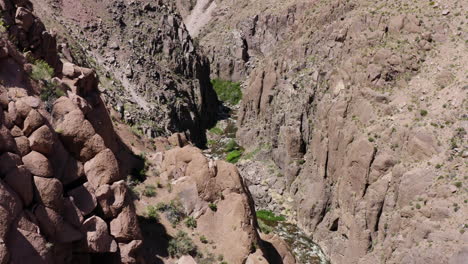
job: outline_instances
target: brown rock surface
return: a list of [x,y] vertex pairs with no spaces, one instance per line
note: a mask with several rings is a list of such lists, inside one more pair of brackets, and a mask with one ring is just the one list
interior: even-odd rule
[[50,154],[53,149],[55,141],[55,138],[53,133],[48,126],[44,125],[43,125],[32,133],[29,137],[30,148],[34,151],[36,151],[45,155],[46,155]]
[[21,198],[25,206],[29,206],[33,200],[33,178],[30,172],[23,166],[19,166],[19,167],[12,170],[7,174],[4,180]]
[[84,170],[87,178],[92,187],[96,189],[105,184],[110,184],[116,181],[121,180],[119,173],[119,169],[117,161],[114,155],[110,149],[105,149],[98,154],[93,158],[84,164]]
[[82,215],[85,216],[89,215],[96,207],[97,203],[95,195],[95,190],[90,186],[89,182],[87,182],[82,185],[74,189],[69,191],[67,194],[73,198],[74,203],[79,210],[80,210]]
[[126,206],[128,207],[123,208],[119,215],[110,222],[110,232],[113,237],[119,242],[127,242],[133,240],[141,240],[141,233],[136,214],[134,210],[130,206]]
[[49,160],[43,155],[38,152],[34,151],[33,151],[28,154],[22,158],[24,165],[33,175],[41,177],[52,177],[53,175],[53,171],[52,166]]
[[113,238],[109,233],[109,231],[106,222],[97,216],[93,216],[85,221],[80,229],[85,233],[87,243],[86,244],[86,248],[88,252],[95,252],[99,253],[110,252],[117,252],[118,248],[117,244]]
[[61,212],[63,209],[63,188],[62,184],[58,179],[52,178],[46,178],[34,176],[34,180],[35,186],[38,193],[38,200],[42,202],[45,206],[53,209],[58,212]]

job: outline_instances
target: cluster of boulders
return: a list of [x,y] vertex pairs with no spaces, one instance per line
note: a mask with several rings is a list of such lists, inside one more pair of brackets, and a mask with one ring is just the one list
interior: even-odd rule
[[[66,94],[53,102],[53,109],[46,109],[45,104],[36,93],[45,88],[28,77],[33,66],[3,35],[0,44],[0,77],[2,81],[0,88],[0,201],[0,263],[89,263],[95,257],[108,256],[110,260],[120,263],[136,263],[137,251],[142,242],[136,215],[115,155],[108,147],[86,116],[96,105],[96,101],[89,103],[86,98],[97,93],[97,79],[93,70],[77,66],[64,60],[58,61],[54,37],[45,31],[43,25],[32,13],[32,4],[27,1],[0,1],[0,5],[6,13],[10,36],[26,36],[18,39],[20,48],[23,44],[33,52],[28,55],[50,62],[59,78],[54,78],[52,82]],[[8,13],[16,9],[15,21],[9,21]],[[34,34],[39,30],[41,39],[37,40]],[[15,80],[9,73],[13,68]]]

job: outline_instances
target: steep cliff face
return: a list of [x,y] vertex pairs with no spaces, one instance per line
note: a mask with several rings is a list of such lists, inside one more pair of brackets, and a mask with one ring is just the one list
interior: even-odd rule
[[87,56],[91,59],[89,63],[105,76],[102,89],[107,103],[122,115],[128,123],[151,137],[166,135],[176,131],[187,131],[191,140],[203,145],[205,140],[204,129],[211,126],[216,118],[218,103],[216,95],[212,89],[209,78],[210,68],[208,60],[198,52],[196,46],[172,3],[163,1],[102,1],[95,3],[88,1],[58,1],[39,0],[35,1],[37,12],[48,18],[46,22],[65,36],[71,36],[70,44],[74,42],[78,49],[84,49]]
[[[467,9],[458,2],[330,1],[290,1],[284,5],[276,5],[261,1],[236,5],[221,0],[217,15],[200,35],[200,41],[211,53],[212,62],[217,65],[219,60],[226,60],[225,65],[235,65],[240,56],[219,50],[239,48],[235,41],[226,47],[227,36],[216,40],[215,35],[238,34],[247,47],[250,61],[255,61],[255,69],[251,70],[244,63],[240,76],[246,76],[244,95],[239,113],[237,139],[253,153],[258,153],[257,158],[239,164],[258,207],[271,209],[288,214],[313,236],[331,258],[332,263],[463,263],[468,249],[462,245],[467,243],[466,227],[463,222],[466,217],[466,156],[466,69],[465,60],[466,18],[462,15]],[[232,66],[218,72],[214,65],[212,74],[234,80]]]

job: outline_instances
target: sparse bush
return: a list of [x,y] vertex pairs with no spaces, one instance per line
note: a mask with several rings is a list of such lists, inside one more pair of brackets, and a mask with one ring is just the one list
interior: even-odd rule
[[220,100],[233,105],[237,105],[240,101],[242,98],[242,92],[240,87],[240,83],[232,82],[219,79],[215,79],[211,81],[213,88],[218,96]]
[[200,237],[200,242],[204,244],[208,244],[208,239],[203,235],[201,236]]
[[146,214],[147,218],[151,220],[158,221],[160,219],[159,215],[157,211],[157,208],[151,205],[148,205],[146,209]]
[[217,211],[217,205],[214,203],[210,203],[209,206],[210,209],[215,212]]
[[231,139],[225,146],[224,151],[226,152],[230,152],[235,150],[239,150],[240,148],[240,147],[234,139]]
[[455,182],[454,184],[457,188],[461,188],[462,186],[462,182]]
[[425,116],[427,116],[428,112],[427,110],[420,110],[420,115],[424,117]]
[[229,152],[226,157],[226,161],[227,161],[234,164],[238,162],[239,161],[241,157],[243,152],[240,150],[235,150],[230,152]]
[[260,231],[265,234],[269,234],[269,233],[273,232],[273,228],[265,223],[263,220],[259,219],[258,218],[258,223]]
[[152,197],[156,196],[156,187],[153,185],[146,185],[142,193],[144,196],[148,197]]
[[49,81],[53,78],[54,69],[44,61],[42,60],[36,60],[32,66],[31,78],[37,81],[43,80],[48,81]]
[[180,223],[185,216],[184,212],[180,203],[180,201],[174,200],[172,200],[170,204],[166,206],[165,213],[167,220],[174,226],[175,226]]
[[197,222],[195,218],[193,217],[188,217],[185,222],[186,226],[192,229],[196,228],[197,226]]
[[188,255],[195,256],[197,252],[197,248],[190,237],[189,238],[188,234],[182,231],[179,231],[176,236],[169,241],[168,249],[168,253],[173,257],[180,257],[184,255]]

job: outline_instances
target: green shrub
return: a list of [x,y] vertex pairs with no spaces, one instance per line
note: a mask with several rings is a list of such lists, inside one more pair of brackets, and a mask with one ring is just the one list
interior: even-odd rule
[[223,130],[221,128],[217,127],[214,127],[209,130],[209,131],[214,134],[218,135],[222,135],[223,134]]
[[210,203],[209,206],[210,209],[215,212],[217,211],[217,205],[214,203]]
[[180,257],[184,255],[190,255],[195,256],[197,252],[197,248],[190,237],[189,238],[188,234],[182,231],[179,231],[176,236],[169,241],[168,248],[168,253],[173,257]]
[[158,213],[156,207],[149,205],[146,209],[146,214],[147,218],[151,220],[158,221],[160,218]]
[[200,242],[204,244],[207,244],[208,243],[208,239],[203,235],[201,236],[200,237]]
[[155,186],[150,184],[151,185],[146,185],[142,193],[144,196],[148,197],[152,197],[156,196],[156,188]]
[[240,150],[236,150],[229,152],[226,157],[226,161],[230,162],[231,163],[237,163],[241,157],[243,152]]
[[176,200],[172,200],[170,204],[166,205],[165,214],[168,221],[174,226],[175,226],[182,221],[185,216],[185,214],[182,208],[180,201]]
[[186,226],[192,229],[196,228],[197,226],[197,222],[195,218],[193,217],[188,217],[185,222]]
[[455,182],[454,184],[457,188],[461,188],[462,186],[462,182]]
[[213,88],[218,96],[220,100],[233,105],[237,105],[240,101],[242,98],[242,94],[240,86],[240,83],[222,80],[220,79],[213,79],[211,82],[213,86]]
[[44,61],[42,60],[36,60],[32,66],[31,78],[38,81],[40,80],[51,81],[49,80],[53,78],[54,69]]
[[256,214],[257,218],[268,222],[275,222],[284,221],[286,220],[284,216],[280,215],[281,216],[276,216],[273,212],[266,210],[260,210],[256,212]]
[[428,112],[427,110],[420,110],[420,115],[424,117],[425,116],[427,116]]

